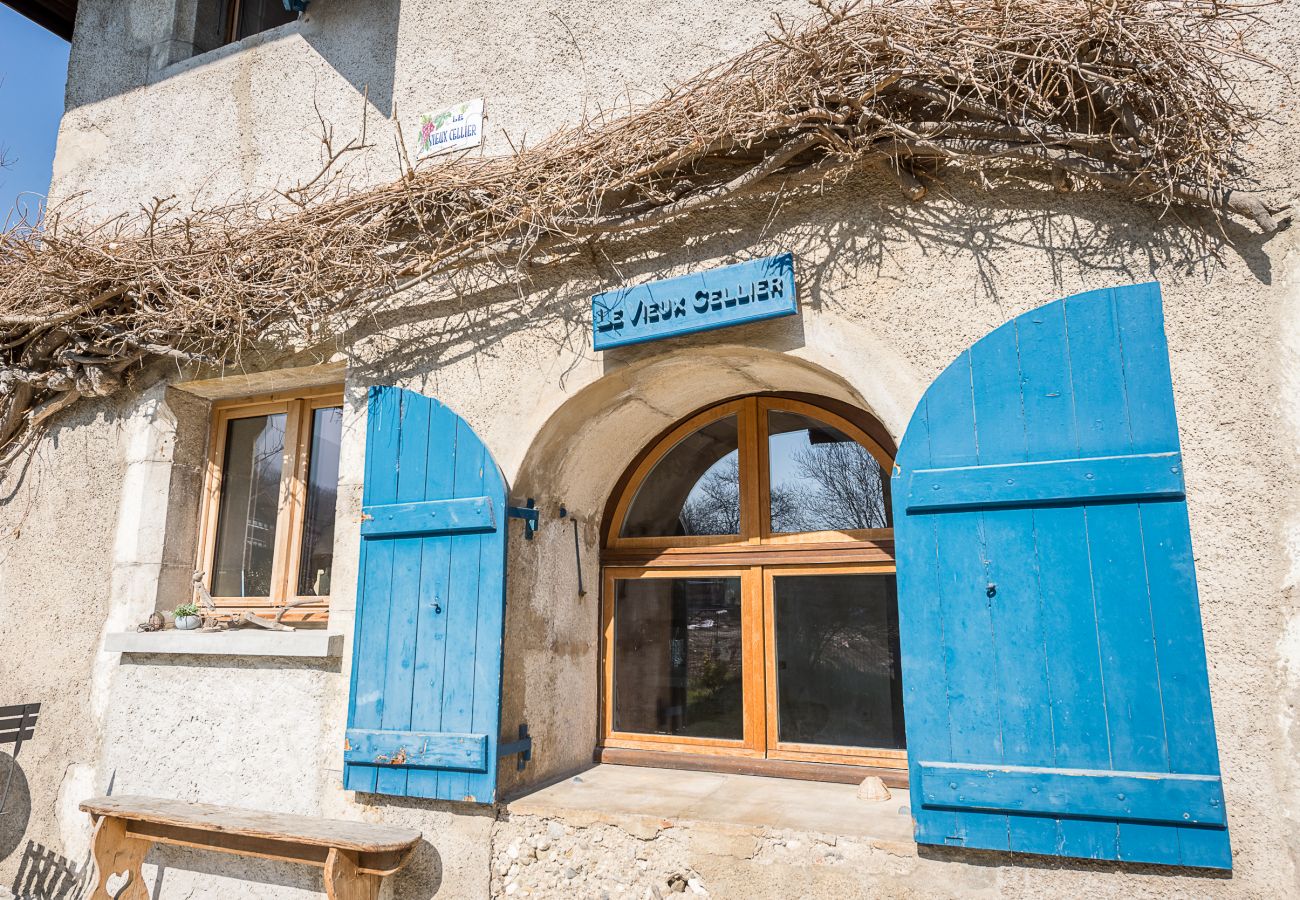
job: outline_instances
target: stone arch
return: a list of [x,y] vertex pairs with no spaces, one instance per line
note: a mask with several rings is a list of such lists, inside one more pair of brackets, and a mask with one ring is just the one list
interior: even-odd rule
[[[881,421],[895,440],[904,427],[920,383],[892,353],[881,350],[881,366],[873,368],[870,353],[834,353],[834,343],[816,358],[743,345],[692,346],[643,355],[613,368],[561,400],[534,435],[510,479],[514,499],[533,498],[541,509],[542,524],[534,541],[513,540],[510,554],[505,658],[503,727],[508,730],[526,722],[536,742],[535,764],[523,773],[501,771],[503,793],[553,779],[590,764],[597,737],[601,520],[609,497],[632,461],[666,429],[695,411],[731,397],[768,392],[815,395],[862,409]],[[585,593],[579,595],[579,572]],[[845,337],[846,346],[859,338]]]

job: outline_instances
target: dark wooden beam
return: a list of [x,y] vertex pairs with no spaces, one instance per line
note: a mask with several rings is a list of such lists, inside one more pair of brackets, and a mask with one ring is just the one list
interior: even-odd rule
[[76,0],[0,0],[12,9],[66,40],[71,41],[77,8]]

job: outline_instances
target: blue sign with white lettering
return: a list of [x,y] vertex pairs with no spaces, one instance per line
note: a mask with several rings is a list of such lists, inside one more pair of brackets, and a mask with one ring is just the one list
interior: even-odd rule
[[798,313],[792,255],[787,253],[697,273],[601,293],[592,297],[593,336],[594,349],[599,350],[794,314]]

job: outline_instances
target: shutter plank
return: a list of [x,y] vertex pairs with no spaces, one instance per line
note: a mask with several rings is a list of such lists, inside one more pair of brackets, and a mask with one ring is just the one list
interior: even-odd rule
[[[1087,566],[1085,514],[1081,506],[1033,509],[1039,601],[1043,609],[1042,626],[1047,668],[1054,764],[1067,768],[1102,769],[1109,765],[1103,689],[1090,573]],[[1018,319],[1019,358],[1023,392],[1027,458],[1031,461],[1059,459],[1078,453],[1064,304],[1057,302],[1032,312]],[[1064,819],[1056,824],[1057,853],[1081,858],[1114,859],[1118,857],[1118,835],[1116,823]]]
[[[938,577],[946,660],[952,759],[961,763],[1002,758],[1000,727],[989,728],[989,723],[999,723],[1000,687],[997,680],[990,611],[982,586],[987,582],[979,514],[934,517],[938,546]],[[944,424],[930,433],[931,458],[943,468],[978,463],[969,352],[963,354],[959,363],[944,371],[932,386],[928,396],[931,422]],[[957,812],[955,833],[945,837],[945,843],[1008,849],[1008,824],[1006,816]]]
[[[392,542],[379,542],[372,546],[362,541],[359,593],[366,601],[358,604],[355,623],[350,727],[372,729],[382,727],[393,556]],[[369,392],[365,482],[363,492],[366,506],[395,502],[397,489],[396,479],[384,475],[396,469],[399,447],[401,404],[400,393],[394,389],[373,386]],[[347,790],[374,792],[377,774],[373,767],[345,767],[344,785]]]
[[1177,451],[1179,440],[1168,352],[1158,286],[1152,283],[1122,289],[1122,302],[1114,303],[1129,415],[1131,445],[1134,453],[1152,453]]
[[425,537],[438,534],[473,533],[489,532],[495,529],[495,517],[490,496],[408,502],[378,507],[366,507],[364,512],[369,518],[363,520],[361,532],[363,538],[414,536]]
[[[442,698],[447,652],[447,602],[450,579],[451,543],[447,537],[427,538],[423,541],[423,558],[424,573],[417,624],[420,651],[416,663],[412,707],[412,719],[432,731],[442,731]],[[425,497],[446,498],[453,496],[455,485],[455,460],[457,452],[457,416],[442,404],[431,404],[429,427],[428,458],[425,469]],[[417,769],[408,773],[408,795],[416,797],[437,799],[441,773],[435,770]]]
[[[1148,563],[1148,578],[1166,731],[1169,743],[1169,767],[1172,772],[1220,772],[1209,686],[1186,505],[1150,504],[1142,507],[1144,553]],[[1182,862],[1186,865],[1231,868],[1231,849],[1228,831],[1213,832],[1202,829],[1179,829],[1179,843]]]
[[[1172,452],[1044,461],[918,470],[909,481],[907,503],[907,512],[929,512],[1055,505],[1092,501],[1184,499],[1181,454]],[[990,440],[997,443],[1006,429],[1000,426],[980,435],[982,454]],[[1015,430],[1023,439],[1023,431]]]
[[[1020,765],[1052,764],[1050,706],[1037,577],[1033,509],[989,509],[982,512],[988,583],[994,586],[989,603],[999,683],[1009,688],[1002,692],[999,710],[1004,763]],[[1001,327],[971,348],[976,430],[981,465],[1002,468],[1002,464],[1024,464],[1027,459],[1018,340],[1015,323]],[[1056,848],[1057,826],[1052,819],[1009,815],[1009,848],[1020,852],[1051,853]]]
[[[1171,773],[1219,772],[1216,742],[1205,738],[1215,733],[1186,504],[1143,503],[1140,510],[1153,627]],[[1178,446],[1177,422],[1159,292],[1154,284],[1127,289],[1127,302],[1116,304],[1135,451],[1149,451]],[[1231,853],[1228,832],[1196,828],[1178,828],[1181,861],[1186,865],[1231,868]]]
[[[1091,506],[1086,512],[1088,550],[1102,659],[1111,769],[1168,772],[1168,757],[1159,691],[1151,689],[1159,684],[1142,546],[1142,530],[1136,503]],[[1113,291],[1100,296],[1065,300],[1080,455],[1108,455],[1132,450],[1132,435]],[[1145,862],[1179,858],[1176,832],[1164,826],[1124,823],[1119,828],[1120,859]]]
[[[422,538],[411,536],[391,539],[394,554],[386,658],[385,705],[382,726],[385,731],[402,732],[412,729],[412,702],[417,631],[416,627],[422,568]],[[395,502],[389,509],[425,500],[425,473],[429,432],[429,399],[410,392],[403,392],[396,478],[397,484]],[[376,788],[377,793],[401,796],[407,793],[407,769],[383,767],[377,771]]]
[[[481,539],[481,548],[477,627],[473,677],[473,705],[471,719],[471,730],[488,732],[488,751],[495,759],[500,735],[503,668],[500,663],[504,642],[505,604],[499,601],[505,591],[506,567],[505,534],[484,535]],[[468,793],[477,798],[490,798],[493,785],[486,777],[469,778]],[[499,473],[492,467],[483,472],[485,480],[500,479]]]
[[379,774],[415,774],[414,769],[435,768],[448,768],[472,771],[486,771],[490,760],[488,753],[488,736],[484,734],[427,733],[410,731],[348,729],[347,734],[347,746],[344,757],[346,762],[378,766]]
[[[935,518],[902,516],[895,521],[897,579],[899,596],[913,599],[898,606],[905,714],[906,741],[908,746],[949,746],[948,697],[944,652],[937,652],[930,636],[944,633],[939,599],[939,558]],[[928,398],[922,398],[907,428],[910,456],[900,453],[893,478],[896,496],[904,494],[901,485],[910,474],[903,465],[931,465]],[[948,836],[956,833],[956,814],[949,812],[922,815],[914,802],[912,810],[916,840],[923,843],[943,844]],[[911,785],[921,784],[916,755],[908,753]]]
[[[469,732],[473,730],[474,657],[477,649],[477,629],[482,535],[455,535],[451,540],[451,563],[447,610],[447,629],[456,639],[448,642],[444,676],[442,729],[451,732]],[[475,496],[483,494],[485,453],[482,443],[463,420],[457,420],[457,450],[455,466],[455,494],[459,496]],[[480,799],[469,791],[469,777],[463,773],[443,772],[439,780],[439,797],[450,800]]]

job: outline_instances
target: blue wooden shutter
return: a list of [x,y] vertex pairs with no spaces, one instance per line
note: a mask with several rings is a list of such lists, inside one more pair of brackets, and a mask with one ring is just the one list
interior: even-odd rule
[[1149,284],[1076,295],[1018,317],[971,346],[931,385],[917,408],[898,452],[894,488],[900,631],[912,808],[918,842],[1073,857],[1231,868],[1159,287]]
[[437,401],[406,390],[378,386],[369,390],[361,552],[348,725],[344,756],[344,785],[347,790],[484,803],[495,800],[502,670],[507,520],[506,484],[490,453],[469,425]]

